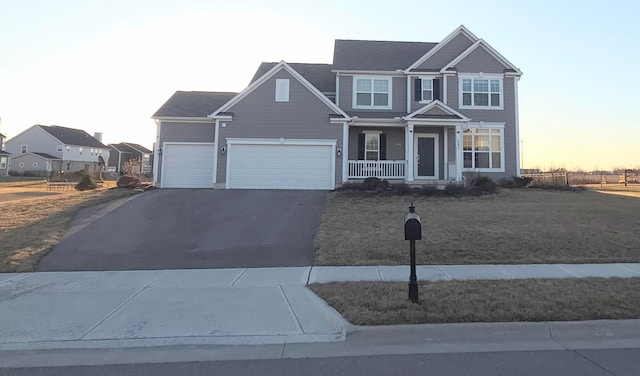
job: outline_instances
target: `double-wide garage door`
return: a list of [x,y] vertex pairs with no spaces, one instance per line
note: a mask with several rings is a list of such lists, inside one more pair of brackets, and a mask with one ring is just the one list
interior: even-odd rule
[[163,149],[162,184],[162,188],[213,188],[214,182],[214,159],[215,149],[213,143],[165,143]]
[[307,144],[284,143],[268,144],[259,144],[243,143],[240,139],[235,142],[228,140],[227,181],[226,188],[257,189],[311,189],[330,190],[335,188],[335,171],[334,144],[329,143]]

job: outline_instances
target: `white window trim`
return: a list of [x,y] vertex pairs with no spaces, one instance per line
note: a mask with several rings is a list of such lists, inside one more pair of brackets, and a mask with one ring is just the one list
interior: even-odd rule
[[[353,76],[352,87],[352,109],[392,109],[393,99],[392,92],[393,94],[393,77],[389,76],[361,76],[357,75]],[[388,104],[385,106],[377,106],[373,104],[373,95],[374,85],[372,81],[372,101],[370,106],[361,105],[357,105],[357,79],[380,80],[388,80]]]
[[[364,150],[364,159],[362,160],[368,161],[366,160],[373,161],[380,161],[380,135],[383,133],[380,131],[364,131],[363,134],[365,135]],[[377,141],[378,146],[377,150],[368,150],[367,148],[367,138],[370,134],[371,135],[377,136]],[[375,160],[371,159],[367,159],[367,151],[372,152],[377,152],[377,157]]]
[[[476,167],[468,168],[463,168],[463,172],[505,172],[505,142],[504,133],[505,123],[479,122],[470,122],[468,126],[462,128],[465,130],[470,129],[500,129],[500,144],[501,150],[500,154],[501,160],[501,168],[474,168]],[[465,152],[466,151],[462,150],[463,155],[460,157],[463,157]],[[464,133],[461,138],[464,139]],[[471,153],[475,152],[473,149]]]
[[78,151],[79,149],[79,155],[82,155],[83,153],[83,148],[81,147],[79,147]]
[[0,158],[0,169],[6,169],[7,165],[8,158],[4,156],[3,156],[1,157]]
[[[500,74],[490,74],[481,73],[477,74],[459,74],[458,79],[459,109],[468,109],[491,110],[504,110],[504,87],[503,83],[504,79],[504,75]],[[473,80],[476,79],[497,80],[499,81],[500,93],[500,106],[487,106],[463,105],[463,79],[469,79]],[[472,93],[471,97],[473,102],[473,89],[474,85],[472,80]],[[489,96],[489,103],[491,103],[491,94],[490,90],[488,94]],[[489,91],[491,86],[491,83],[489,82]]]
[[63,152],[64,146],[62,145],[57,145],[57,152]]
[[21,154],[26,154],[28,151],[28,145],[21,145]]
[[[434,84],[433,77],[429,77],[429,78],[422,77],[421,80],[421,94],[419,103],[424,104],[432,102],[434,97]],[[431,83],[431,99],[429,100],[425,100],[423,96],[424,94],[424,82],[426,81],[430,81]]]
[[275,101],[278,102],[289,102],[290,94],[290,80],[288,79],[276,79]]

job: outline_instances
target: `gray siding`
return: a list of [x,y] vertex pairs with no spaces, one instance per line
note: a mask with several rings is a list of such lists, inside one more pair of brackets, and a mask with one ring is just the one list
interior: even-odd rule
[[[39,156],[32,154],[23,154],[12,158],[11,163],[11,170],[18,172],[21,174],[27,171],[47,171],[47,160]],[[38,163],[38,167],[33,167],[33,163]],[[20,163],[24,163],[24,167],[20,167]]]
[[57,151],[57,145],[62,144],[49,134],[37,126],[33,126],[22,133],[6,141],[5,146],[6,144],[5,150],[15,156],[19,156],[21,153],[21,145],[28,145],[27,152],[36,152],[45,153],[62,159],[63,153]]
[[[215,134],[215,123],[212,119],[212,123],[196,123],[178,122],[162,121],[160,128],[160,133],[159,142],[161,147],[166,142],[214,142]],[[162,168],[162,157],[159,155],[158,162],[158,176],[154,177],[155,181],[161,182]]]
[[386,160],[406,160],[405,155],[405,128],[375,127],[350,127],[349,132],[349,151],[348,160],[358,160],[358,135],[366,131],[380,131],[386,135],[387,151]]
[[[224,146],[226,138],[265,138],[314,139],[337,140],[337,147],[342,148],[342,124],[331,124],[329,116],[333,112],[330,108],[286,71],[282,70],[258,87],[228,111],[234,113],[232,121],[227,123],[227,127],[219,129],[220,142],[219,147]],[[275,102],[275,79],[290,79],[290,89],[289,102]],[[218,155],[217,178],[217,183],[224,183],[226,178],[226,171],[227,155]],[[340,185],[342,173],[342,156],[336,156],[336,185]]]
[[474,43],[461,33],[453,39],[422,64],[415,69],[420,70],[439,70],[453,60]]
[[[365,109],[357,109],[357,111],[386,112],[392,111],[395,112],[406,112],[407,101],[406,82],[406,77],[392,77],[392,110],[379,110],[373,109],[369,110]],[[340,76],[339,87],[339,106],[346,111],[353,111],[353,76]]]
[[516,131],[515,97],[514,86],[514,78],[510,77],[504,77],[503,84],[504,93],[503,97],[504,103],[504,110],[472,110],[459,108],[458,87],[458,77],[448,77],[448,105],[470,118],[472,122],[477,122],[481,121],[490,122],[505,122],[504,136],[505,156],[505,173],[481,173],[494,179],[515,176],[517,173],[517,147],[519,140],[517,140]]
[[8,174],[9,168],[9,163],[10,165],[9,159],[10,161],[10,155],[0,155],[0,159],[5,162],[5,166],[4,168],[0,167],[0,176],[4,176]]
[[469,72],[500,73],[504,73],[505,66],[497,60],[482,47],[478,47],[455,66],[457,71],[462,73]]

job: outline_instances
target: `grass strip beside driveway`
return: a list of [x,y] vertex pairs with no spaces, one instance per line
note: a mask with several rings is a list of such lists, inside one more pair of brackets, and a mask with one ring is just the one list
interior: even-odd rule
[[34,271],[36,265],[63,236],[73,217],[78,210],[135,194],[135,190],[121,189],[100,189],[81,192],[76,191],[54,196],[28,199],[16,201],[0,202],[0,210],[2,217],[0,224],[0,272],[27,272]]
[[315,265],[400,265],[409,263],[408,242],[404,240],[404,217],[412,200],[422,220],[423,240],[416,243],[417,264],[495,264],[544,263],[597,263],[640,262],[640,198],[604,194],[592,191],[571,192],[524,189],[501,189],[499,194],[480,197],[442,198],[407,196],[382,196],[375,193],[340,191],[331,194],[315,239],[316,251]]
[[314,284],[307,286],[344,316],[351,323],[357,325],[379,325],[476,322],[565,321],[608,319],[640,319],[640,278],[581,278],[575,279],[478,280],[429,282],[419,285],[419,305],[408,301],[408,283],[398,282],[336,282],[324,284]]

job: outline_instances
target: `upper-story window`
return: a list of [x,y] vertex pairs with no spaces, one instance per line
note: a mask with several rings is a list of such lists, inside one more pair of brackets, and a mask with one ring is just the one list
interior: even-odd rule
[[434,99],[433,90],[433,79],[429,78],[425,78],[421,79],[421,101],[425,102],[429,102],[433,100]]
[[501,77],[495,77],[479,76],[475,77],[461,76],[459,81],[460,103],[460,108],[485,109],[503,109],[503,81]]
[[366,108],[387,109],[391,109],[391,89],[392,77],[354,77],[353,108]]
[[21,154],[23,154],[27,153],[28,149],[28,146],[26,145],[21,145]]
[[276,79],[276,84],[275,101],[278,102],[289,102],[290,83],[290,79]]
[[79,147],[79,155],[82,155],[83,153],[83,148],[81,147]]

